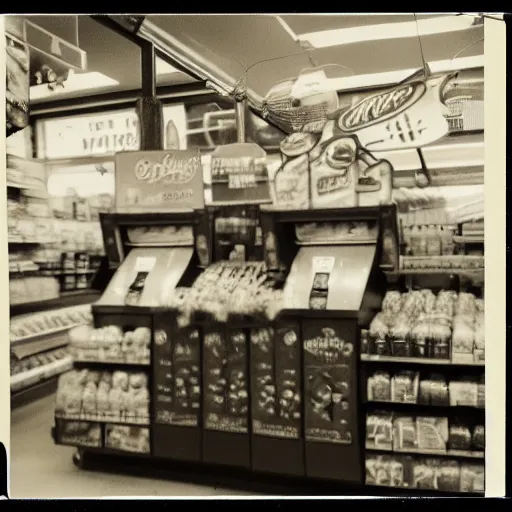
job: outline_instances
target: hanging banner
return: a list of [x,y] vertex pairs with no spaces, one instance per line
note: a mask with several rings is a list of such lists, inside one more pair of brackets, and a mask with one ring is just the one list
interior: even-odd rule
[[270,196],[268,172],[266,164],[266,152],[259,146],[253,143],[236,143],[218,147],[212,154],[211,159],[212,203],[232,204],[263,203],[270,202]]
[[[107,155],[112,155],[118,152],[129,151],[138,151],[140,147],[139,122],[135,109],[114,111],[97,114],[61,117],[37,122],[37,148],[38,158],[50,160]],[[187,120],[184,104],[163,106],[164,126],[166,132],[165,149],[187,149]]]
[[204,196],[203,173],[199,151],[189,150],[181,151],[130,151],[116,154],[116,211],[120,213],[153,212],[165,212],[183,209],[202,209],[204,205]]

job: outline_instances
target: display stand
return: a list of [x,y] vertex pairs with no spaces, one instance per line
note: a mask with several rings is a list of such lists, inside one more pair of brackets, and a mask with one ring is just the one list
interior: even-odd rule
[[[230,467],[251,468],[250,410],[251,406],[249,398],[250,348],[248,324],[241,319],[233,319],[225,324],[219,324],[209,317],[200,319],[203,326],[203,351],[202,368],[204,392],[203,397],[203,463]],[[257,206],[231,205],[208,208],[212,227],[213,253],[213,261],[228,261],[237,250],[243,252],[243,258],[247,261],[262,260],[261,237],[257,235],[259,228],[259,210]]]
[[[380,207],[307,211],[277,211],[271,208],[262,208],[262,222],[266,261],[269,268],[276,270],[285,268],[287,273],[284,285],[284,314],[293,316],[300,331],[298,339],[302,340],[301,372],[302,376],[304,456],[304,473],[309,477],[359,483],[363,481],[361,430],[359,419],[358,348],[359,327],[366,324],[380,303],[383,292],[383,276],[379,268],[382,212]],[[270,470],[275,460],[275,443],[264,436],[257,440],[260,465]],[[357,231],[350,228],[357,225],[367,228]],[[322,238],[322,227],[327,230]]]
[[[125,333],[133,332],[138,328],[146,328],[152,333],[149,352],[145,360],[123,360],[121,353],[116,360],[99,352],[97,357],[75,358],[75,367],[115,371],[147,372],[150,401],[147,421],[150,446],[148,452],[155,456],[180,460],[201,460],[201,445],[200,410],[183,407],[175,386],[180,374],[180,358],[175,318],[165,307],[165,300],[176,286],[191,283],[200,272],[200,261],[208,262],[210,257],[209,240],[204,212],[190,210],[163,214],[108,214],[101,217],[109,265],[117,270],[99,301],[93,305],[94,324],[96,328],[115,326]],[[92,447],[104,454],[112,453],[112,447],[106,445],[109,425],[131,425],[132,420],[114,421],[107,418],[100,421],[91,421],[91,428],[100,428],[99,441]],[[84,446],[78,435],[70,441],[66,433],[66,418],[57,418],[54,436],[57,443],[76,445],[91,449],[90,443]],[[192,356],[196,363],[196,372],[199,379],[200,339],[197,331],[188,336],[193,345]],[[194,239],[208,240],[195,250]],[[83,420],[85,416],[81,414],[79,418],[71,418]]]

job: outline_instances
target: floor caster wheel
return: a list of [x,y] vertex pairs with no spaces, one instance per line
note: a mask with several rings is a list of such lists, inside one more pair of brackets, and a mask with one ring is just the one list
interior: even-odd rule
[[80,469],[85,469],[86,463],[85,465],[86,459],[86,455],[83,449],[77,449],[75,453],[73,455],[72,460],[75,466]]

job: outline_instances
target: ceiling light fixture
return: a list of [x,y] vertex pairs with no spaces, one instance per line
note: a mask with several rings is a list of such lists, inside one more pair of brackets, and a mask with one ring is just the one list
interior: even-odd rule
[[468,16],[461,16],[451,15],[431,18],[408,22],[389,23],[328,30],[299,35],[298,38],[301,43],[316,49],[372,41],[379,41],[392,39],[413,38],[420,36],[436,35],[465,30],[472,27],[475,18]]
[[99,91],[110,87],[114,87],[119,85],[118,81],[98,72],[74,73],[70,72],[65,84],[65,89],[60,89],[53,91],[49,89],[47,84],[36,85],[30,87],[30,101],[33,102],[77,92],[86,92]]

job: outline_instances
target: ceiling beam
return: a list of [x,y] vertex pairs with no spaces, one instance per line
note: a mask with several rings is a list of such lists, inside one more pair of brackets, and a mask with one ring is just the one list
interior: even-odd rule
[[[65,115],[77,115],[94,112],[128,108],[134,108],[137,100],[141,95],[141,89],[135,90],[119,91],[81,97],[42,102],[34,105],[30,105],[30,113],[31,119],[55,117]],[[204,82],[179,85],[157,87],[155,96],[165,104],[184,100],[188,103],[201,103],[219,99],[212,90],[206,89]]]

